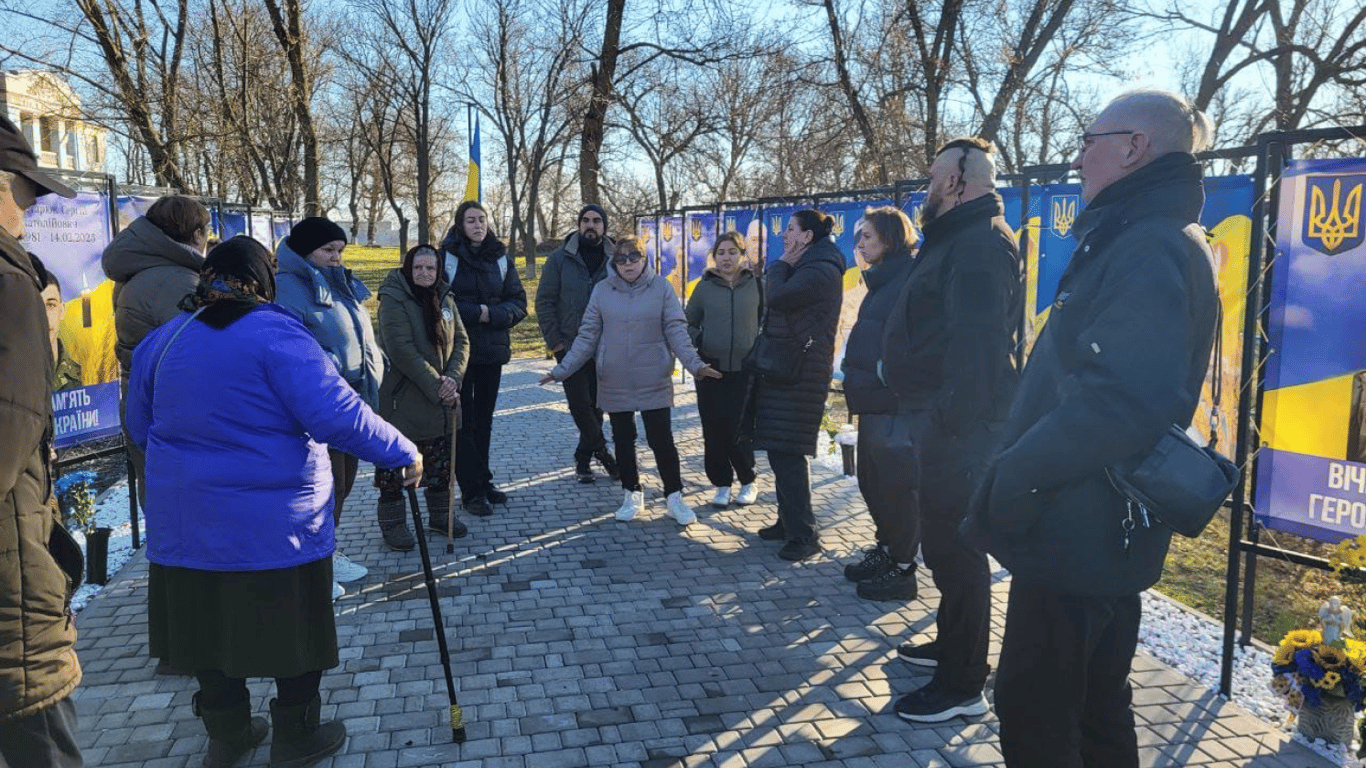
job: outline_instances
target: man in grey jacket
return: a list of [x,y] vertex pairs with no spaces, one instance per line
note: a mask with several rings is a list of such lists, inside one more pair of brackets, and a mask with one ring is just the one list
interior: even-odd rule
[[[579,214],[577,231],[569,235],[543,264],[535,301],[538,323],[547,346],[555,355],[557,362],[562,361],[577,335],[593,287],[606,277],[608,257],[614,244],[606,235],[607,215],[602,207],[589,203]],[[595,482],[590,462],[595,456],[611,478],[618,479],[617,463],[608,449],[602,428],[603,412],[597,403],[597,375],[595,363],[591,360],[562,382],[570,412],[580,436],[575,452],[576,475],[579,483]]]

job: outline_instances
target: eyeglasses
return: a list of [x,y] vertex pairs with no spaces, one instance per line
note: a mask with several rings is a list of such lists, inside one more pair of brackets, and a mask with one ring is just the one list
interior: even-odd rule
[[643,254],[637,252],[633,252],[629,254],[622,254],[614,255],[612,260],[613,264],[621,265],[624,264],[633,264],[640,261],[644,258]]
[[1096,138],[1115,135],[1130,135],[1137,132],[1133,130],[1120,130],[1116,131],[1089,133],[1083,133],[1080,137],[1080,147],[1083,152],[1090,147]]

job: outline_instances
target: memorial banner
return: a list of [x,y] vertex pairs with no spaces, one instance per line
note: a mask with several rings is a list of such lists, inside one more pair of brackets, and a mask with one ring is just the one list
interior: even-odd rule
[[272,252],[276,249],[273,239],[273,232],[271,224],[271,214],[267,211],[258,211],[252,210],[249,219],[250,235]]
[[272,215],[272,230],[273,242],[269,247],[274,250],[274,244],[278,243],[287,236],[292,228],[293,224],[291,217],[285,214],[276,213]]
[[715,212],[685,213],[685,228],[686,238],[685,242],[686,256],[684,277],[686,281],[686,290],[683,297],[689,296],[706,269],[710,252],[715,243],[717,234],[716,229],[717,219]]
[[658,223],[656,217],[636,217],[636,235],[642,242],[646,259],[655,269],[656,273],[659,273],[658,256]]
[[1361,302],[1359,286],[1366,285],[1366,228],[1362,227],[1363,198],[1366,187],[1366,161],[1359,159],[1291,161],[1281,181],[1275,261],[1270,265],[1271,291],[1264,390],[1259,422],[1262,450],[1257,454],[1254,505],[1259,522],[1267,527],[1332,543],[1366,533],[1366,332],[1366,303]]
[[758,209],[732,209],[723,212],[721,232],[736,232],[743,235],[746,243],[745,256],[752,269],[760,273],[763,262],[763,226]]
[[245,210],[225,208],[219,211],[219,240],[226,240],[236,236],[248,234],[247,226],[247,214]]
[[117,229],[122,230],[128,226],[137,218],[144,215],[154,202],[160,198],[146,195],[130,196],[125,196],[118,197],[117,209],[119,225]]
[[793,212],[809,206],[776,206],[762,208],[765,235],[764,239],[763,268],[782,257],[784,249],[783,233]]
[[667,279],[678,295],[682,295],[683,288],[684,254],[683,246],[684,238],[682,216],[661,216],[659,220],[659,254],[657,272]]
[[113,210],[106,192],[83,191],[70,200],[53,195],[43,196],[25,215],[25,246],[40,258],[59,283],[61,308],[58,318],[58,370],[60,391],[54,393],[55,447],[63,448],[85,441],[115,435],[119,433],[119,366],[114,353],[116,338],[113,317],[113,282],[106,278],[99,261],[112,236],[111,222]]

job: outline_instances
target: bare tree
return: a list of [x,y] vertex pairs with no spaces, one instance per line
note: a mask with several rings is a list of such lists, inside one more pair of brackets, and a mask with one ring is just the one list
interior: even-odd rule
[[653,169],[658,208],[662,210],[678,207],[681,194],[676,185],[670,190],[666,176],[671,164],[690,150],[698,139],[717,130],[718,118],[711,93],[694,83],[685,85],[687,79],[676,62],[661,60],[652,70],[637,77],[622,91],[619,101],[627,118],[623,127],[646,156]]
[[[270,16],[275,37],[288,62],[291,76],[288,100],[296,117],[303,157],[304,213],[307,217],[322,215],[320,202],[319,148],[312,113],[312,63],[307,51],[302,24],[302,0],[283,0],[283,10],[280,0],[263,0]],[[95,0],[80,0],[87,3]]]

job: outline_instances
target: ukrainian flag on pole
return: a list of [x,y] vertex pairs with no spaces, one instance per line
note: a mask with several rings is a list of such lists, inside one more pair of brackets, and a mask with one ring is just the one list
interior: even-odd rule
[[470,156],[468,170],[466,190],[464,196],[464,200],[481,201],[480,152],[479,117],[477,112],[474,116],[473,126],[470,135]]

